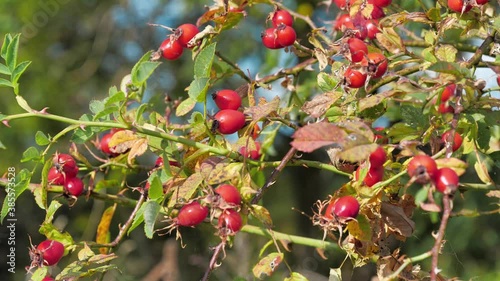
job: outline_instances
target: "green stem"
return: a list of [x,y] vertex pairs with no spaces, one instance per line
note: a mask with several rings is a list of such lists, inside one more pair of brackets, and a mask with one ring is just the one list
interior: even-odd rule
[[311,238],[287,234],[251,225],[246,225],[240,230],[243,232],[254,234],[278,240],[284,240],[289,241],[293,243],[316,248],[328,250],[340,250],[339,246],[335,243],[330,242]]
[[381,280],[385,281],[398,280],[398,275],[409,265],[415,262],[421,261],[428,258],[432,256],[432,255],[431,251],[429,251],[414,257],[409,258],[405,259],[403,263],[399,266],[399,268],[390,275]]
[[82,126],[100,127],[111,128],[119,128],[126,129],[129,127],[123,124],[111,122],[94,121],[90,121],[78,120],[60,116],[47,113],[35,112],[31,112],[25,113],[4,116],[1,121],[8,121],[22,119],[35,117],[52,120],[57,121],[64,123]]

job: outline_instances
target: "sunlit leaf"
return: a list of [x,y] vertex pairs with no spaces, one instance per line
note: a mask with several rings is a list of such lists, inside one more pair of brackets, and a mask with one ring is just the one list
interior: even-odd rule
[[[194,63],[194,73],[195,81],[200,78],[209,78],[214,58],[215,57],[216,43],[211,43],[203,48],[197,56]],[[194,97],[192,96],[190,95],[190,97]]]
[[272,101],[268,102],[263,99],[260,100],[258,105],[245,108],[244,113],[252,117],[252,120],[256,121],[260,120],[265,117],[269,116],[271,113],[275,112],[279,109],[280,99],[278,96],[275,96]]
[[[103,213],[101,217],[101,219],[98,225],[96,235],[96,242],[99,244],[105,244],[109,242],[110,238],[110,229],[111,221],[114,215],[114,213],[116,209],[117,204],[113,204],[113,206],[108,207]],[[109,248],[101,247],[103,248],[99,248],[99,253],[104,254],[108,253]]]
[[285,278],[284,281],[308,281],[308,279],[301,274],[296,272],[292,272],[290,276],[290,277]]
[[340,98],[344,95],[340,92],[326,92],[328,93],[321,94],[316,96],[310,101],[305,102],[301,109],[303,111],[308,114],[312,117],[317,118],[323,116],[330,107],[333,104]]
[[254,204],[250,210],[252,215],[263,224],[264,224],[264,226],[268,228],[272,228],[273,227],[273,223],[270,212],[265,208],[259,205]]
[[35,143],[36,141],[37,145],[42,146],[48,145],[50,142],[50,141],[46,135],[41,131],[37,131],[35,135]]
[[291,145],[300,151],[307,152],[311,152],[315,150],[324,146],[335,144],[339,144],[343,143],[348,134],[342,129],[332,123],[322,122],[307,125],[298,129],[292,136],[294,139],[291,143]]
[[161,206],[155,201],[154,200],[150,200],[143,204],[145,204],[143,217],[144,217],[144,229],[146,237],[150,239],[153,237],[154,231],[154,227],[155,223],[160,211]]
[[12,167],[8,168],[6,175],[7,177],[7,184],[5,188],[6,194],[2,206],[0,220],[3,224],[4,219],[7,217],[7,222],[10,219],[16,219],[15,201],[29,186],[31,178],[31,173],[26,168],[18,172]]
[[275,269],[279,266],[283,259],[284,255],[281,253],[270,253],[270,254],[263,258],[254,266],[253,270],[252,270],[255,277],[260,279],[266,276],[270,276],[274,273]]
[[197,102],[196,99],[195,99],[188,97],[182,101],[176,109],[176,116],[183,116],[193,110]]

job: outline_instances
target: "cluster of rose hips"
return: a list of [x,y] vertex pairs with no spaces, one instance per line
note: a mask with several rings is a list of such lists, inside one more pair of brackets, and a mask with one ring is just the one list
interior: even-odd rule
[[445,167],[438,169],[437,165],[435,160],[429,156],[424,154],[420,154],[413,157],[408,164],[407,171],[408,175],[412,178],[413,181],[421,184],[432,183],[436,188],[440,192],[444,194],[453,194],[457,190],[459,182],[459,178],[456,172],[452,168]]
[[475,6],[479,7],[484,5],[488,3],[489,0],[449,0],[447,1],[449,9],[455,12],[460,13],[465,13],[469,11]]
[[65,194],[78,197],[82,194],[84,189],[84,185],[81,179],[77,177],[79,169],[75,160],[70,154],[55,153],[53,157],[53,166],[49,169],[48,174],[48,180],[49,184],[63,185],[64,190]]
[[172,219],[172,224],[166,228],[171,230],[176,229],[180,226],[185,227],[194,227],[202,223],[209,215],[211,213],[210,217],[214,216],[218,216],[218,224],[217,222],[218,235],[225,237],[232,235],[234,235],[241,230],[243,223],[242,217],[238,211],[241,206],[241,195],[235,186],[228,184],[222,184],[213,190],[214,194],[208,196],[200,200],[195,200],[188,203],[181,207],[176,217]]
[[[344,32],[346,36],[342,39],[340,52],[352,63],[344,72],[344,84],[351,88],[362,88],[365,84],[368,76],[374,79],[382,77],[386,73],[388,66],[387,58],[381,53],[373,52],[369,53],[367,45],[363,40],[370,39],[374,39],[376,34],[380,32],[377,19],[384,16],[382,8],[391,4],[392,0],[369,0],[368,4],[372,4],[373,8],[370,17],[365,17],[361,11],[352,16],[348,14],[341,15],[333,27],[337,30]],[[335,4],[342,9],[350,9],[349,3],[344,0],[334,0]]]
[[168,60],[176,60],[182,55],[184,48],[191,48],[194,46],[187,45],[190,41],[195,35],[199,33],[199,30],[197,26],[193,24],[186,23],[181,25],[172,31],[175,31],[166,38],[159,47],[159,52],[161,52],[162,57]]
[[269,14],[268,18],[272,21],[272,26],[261,33],[262,42],[264,46],[270,49],[279,49],[293,45],[296,39],[296,33],[293,27],[293,17],[288,11],[284,10],[277,10]]
[[331,231],[338,230],[342,234],[343,230],[343,226],[350,221],[355,220],[359,213],[360,207],[358,200],[354,197],[350,195],[338,197],[336,198],[332,197],[327,201],[319,202],[317,203],[318,211],[312,218],[314,225],[318,225],[324,230],[325,236],[326,239],[326,234]]
[[[52,266],[57,264],[60,260],[64,254],[65,249],[63,244],[55,240],[51,240],[47,239],[38,244],[36,247],[32,246],[29,253],[30,254],[31,264],[29,270],[35,267],[48,266]],[[41,281],[52,281],[54,280],[51,276],[47,276]]]
[[384,173],[384,169],[383,164],[386,162],[387,158],[385,150],[379,145],[376,150],[369,155],[369,161],[364,163],[358,167],[355,173],[354,177],[356,181],[360,179],[360,174],[362,169],[364,169],[368,164],[368,170],[366,175],[363,180],[363,182],[366,186],[370,187],[383,180]]
[[235,133],[244,127],[246,123],[245,116],[242,112],[238,110],[241,105],[241,97],[236,91],[228,89],[224,89],[219,91],[218,91],[212,95],[213,99],[220,110],[214,115],[214,122],[212,128],[218,131],[222,134],[231,134]]
[[441,94],[440,103],[438,107],[438,112],[442,114],[449,113],[454,113],[454,109],[449,103],[451,98],[453,97],[456,90],[456,84],[451,84],[447,86],[446,86],[442,93]]

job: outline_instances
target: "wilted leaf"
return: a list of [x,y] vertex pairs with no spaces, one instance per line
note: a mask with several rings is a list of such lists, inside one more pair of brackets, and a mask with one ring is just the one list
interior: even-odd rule
[[133,131],[129,130],[124,130],[116,132],[109,141],[109,146],[111,151],[115,153],[121,154],[127,152],[134,144],[139,138]]
[[494,190],[490,191],[487,194],[486,192],[486,196],[491,197],[500,198],[500,190]]
[[427,68],[428,70],[443,73],[445,73],[453,75],[457,77],[466,77],[470,74],[468,72],[469,70],[460,66],[458,63],[450,62],[440,61],[433,64]]
[[442,61],[450,62],[454,62],[455,61],[457,52],[458,52],[456,48],[451,45],[445,44],[443,45],[441,45],[436,49],[435,54],[438,59]]
[[491,184],[493,181],[490,176],[487,167],[483,161],[483,158],[481,154],[476,150],[476,161],[474,165],[474,168],[479,178],[483,183],[487,184]]
[[270,212],[265,208],[259,205],[255,205],[255,203],[250,210],[251,210],[251,214],[258,220],[266,226],[264,227],[271,228],[273,225],[273,223]]
[[349,121],[345,121],[336,123],[336,125],[344,129],[349,134],[353,133],[356,135],[360,135],[364,137],[365,138],[359,138],[355,140],[351,140],[350,142],[355,142],[353,143],[357,145],[362,144],[366,144],[367,142],[371,142],[374,140],[375,136],[370,126],[368,126],[365,122],[353,120]]
[[361,214],[356,217],[356,220],[349,221],[347,225],[347,229],[348,229],[350,234],[357,239],[363,241],[371,241],[372,237],[372,230],[370,226],[370,222],[366,216]]
[[328,281],[341,281],[342,279],[342,275],[341,268],[330,268],[329,277]]
[[170,208],[174,207],[176,203],[182,202],[186,202],[190,200],[193,196],[201,183],[204,179],[200,173],[194,173],[187,178],[182,185],[174,189],[171,197],[169,201],[168,206]]
[[310,101],[305,102],[301,109],[303,111],[313,117],[318,118],[324,115],[325,113],[330,107],[333,104],[342,96],[342,92],[326,92],[328,93],[321,94],[316,96]]
[[400,93],[399,91],[395,90],[391,91],[387,91],[380,93],[375,94],[361,99],[360,101],[359,99],[359,111],[362,111],[368,108],[374,107],[374,106],[378,105],[383,102],[388,98]]
[[388,227],[393,231],[405,237],[410,237],[415,229],[415,223],[409,218],[407,216],[401,207],[396,205],[391,204],[386,202],[382,202],[381,208],[381,212],[382,218]]
[[457,158],[440,158],[435,160],[438,167],[439,168],[447,167],[452,169],[456,172],[458,176],[460,176],[464,174],[468,166],[469,165],[465,162]]
[[280,99],[278,96],[275,96],[272,101],[268,102],[265,101],[265,99],[260,99],[259,104],[251,107],[245,108],[244,113],[250,116],[251,116],[252,120],[255,121],[261,120],[263,118],[268,116],[272,113],[277,111],[279,109]]
[[[348,145],[349,148],[341,150],[340,152],[335,155],[339,158],[338,159],[346,161],[352,163],[361,162],[369,157],[371,153],[377,150],[378,144],[374,143],[369,143],[367,144],[363,144],[354,146]],[[357,137],[355,138],[360,138],[363,136],[351,134],[348,136],[351,138]]]
[[148,142],[146,138],[138,138],[133,144],[130,149],[130,151],[128,155],[127,160],[130,165],[132,165],[134,159],[138,156],[139,156],[143,155],[146,151],[148,147]]
[[255,277],[260,279],[264,277],[265,276],[271,276],[275,270],[280,264],[282,262],[284,254],[280,253],[270,253],[270,254],[263,258],[255,265],[253,269],[253,273]]
[[95,254],[86,243],[84,243],[84,247],[79,251],[77,256],[79,261],[86,261],[90,258],[95,255]]
[[382,28],[381,32],[376,34],[376,37],[380,44],[388,51],[392,54],[397,54],[405,51],[405,47],[403,43],[401,38],[393,28],[383,27],[385,28]]
[[348,134],[342,129],[332,123],[322,122],[307,125],[298,129],[292,136],[295,139],[290,143],[293,147],[300,151],[307,152],[311,152],[315,150],[324,146],[336,144],[340,144],[344,143],[346,138]]
[[[99,244],[105,244],[109,242],[110,238],[110,233],[109,228],[116,209],[116,204],[114,204],[114,205],[107,208],[104,212],[97,228],[96,237],[96,242]],[[108,252],[108,248],[102,247],[103,248],[99,248],[99,252],[102,254],[106,254]]]
[[243,167],[243,163],[229,163],[223,162],[225,163],[220,163],[215,166],[206,179],[207,183],[211,185],[219,184],[240,176]]

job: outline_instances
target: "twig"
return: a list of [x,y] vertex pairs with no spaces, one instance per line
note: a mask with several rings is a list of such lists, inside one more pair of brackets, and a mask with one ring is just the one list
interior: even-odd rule
[[135,218],[135,216],[145,200],[146,196],[145,193],[142,193],[139,199],[136,204],[136,205],[134,209],[130,215],[126,223],[121,227],[117,236],[112,242],[105,244],[102,245],[102,247],[114,247],[118,245],[125,235],[125,234],[131,225]]
[[216,51],[215,54],[218,57],[223,61],[229,65],[234,69],[236,74],[249,83],[253,82],[252,81],[251,78],[246,75],[243,70],[241,70],[237,64],[231,61],[223,55],[218,51]]
[[435,281],[438,273],[438,259],[439,255],[442,245],[442,243],[449,218],[451,213],[452,207],[452,202],[453,196],[452,194],[448,195],[445,194],[443,197],[443,214],[440,225],[439,230],[436,237],[436,242],[431,250],[432,256],[432,262],[430,276],[431,274],[431,281]]
[[399,267],[397,270],[396,270],[390,275],[384,278],[383,281],[386,281],[395,280],[402,271],[409,265],[415,262],[420,261],[421,261],[428,258],[432,255],[431,251],[429,251],[414,257],[408,258],[407,257],[404,261]]
[[274,170],[264,185],[258,191],[254,197],[251,202],[253,204],[257,204],[258,202],[262,197],[264,192],[265,192],[275,183],[277,178],[281,172],[287,164],[293,157],[297,151],[294,147],[291,147],[290,149],[281,161],[280,163]]
[[202,279],[202,281],[207,281],[209,277],[212,270],[217,267],[217,261],[219,254],[220,256],[221,251],[224,251],[224,249],[226,242],[224,238],[223,240],[219,245],[215,247],[213,255],[210,261],[209,266],[206,271]]

